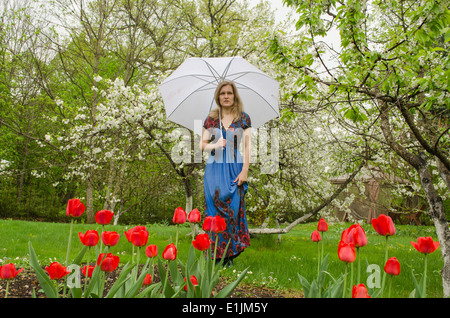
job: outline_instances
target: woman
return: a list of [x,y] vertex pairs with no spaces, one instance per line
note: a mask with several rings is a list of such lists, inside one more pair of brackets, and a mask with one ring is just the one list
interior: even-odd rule
[[[201,144],[202,150],[211,152],[206,165],[204,177],[205,211],[207,216],[214,216],[219,215],[226,220],[227,226],[225,231],[218,234],[217,259],[224,258],[224,264],[232,265],[232,260],[251,244],[246,216],[244,197],[248,188],[247,178],[249,170],[251,125],[250,117],[243,110],[243,106],[234,82],[224,81],[219,84],[215,93],[215,100],[218,107],[210,112],[204,123]],[[244,157],[239,151],[240,141],[244,139]],[[212,236],[213,251],[216,237]],[[230,242],[225,256],[223,254],[228,243]]]

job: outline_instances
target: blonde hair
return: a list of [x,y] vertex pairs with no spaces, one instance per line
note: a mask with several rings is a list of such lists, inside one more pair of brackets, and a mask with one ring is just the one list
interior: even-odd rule
[[237,120],[240,116],[243,111],[243,106],[242,101],[237,90],[235,83],[230,81],[221,81],[223,82],[219,83],[216,89],[214,96],[216,103],[218,107],[214,109],[210,112],[209,116],[214,119],[219,119],[219,110],[221,109],[220,100],[219,98],[221,89],[225,86],[230,85],[232,88],[234,96],[234,102],[232,108],[232,112],[234,115],[234,120]]

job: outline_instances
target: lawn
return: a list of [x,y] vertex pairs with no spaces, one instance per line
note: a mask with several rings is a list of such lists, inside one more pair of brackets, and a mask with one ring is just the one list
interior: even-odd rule
[[[234,266],[223,270],[222,276],[233,278],[249,266],[249,271],[242,284],[265,287],[286,291],[298,296],[302,288],[298,277],[299,273],[310,280],[317,276],[317,243],[312,242],[310,238],[312,231],[316,229],[317,223],[300,224],[288,233],[283,235],[279,244],[276,235],[260,235],[252,237],[250,246],[234,261]],[[0,223],[0,265],[12,262],[18,267],[29,267],[28,242],[32,243],[41,265],[48,265],[54,261],[64,263],[66,253],[70,223],[51,223],[9,220],[2,219]],[[401,274],[393,278],[392,297],[407,297],[414,288],[411,272],[413,269],[418,278],[423,272],[423,256],[413,248],[410,242],[422,236],[431,236],[436,240],[434,228],[422,226],[397,226],[395,235],[389,238],[389,257],[395,256],[401,264]],[[382,272],[384,264],[385,238],[377,234],[369,224],[362,224],[368,239],[368,245],[361,248],[361,281],[366,284],[367,278],[374,272],[366,272],[367,266],[372,264],[380,266]],[[328,272],[336,279],[345,269],[345,264],[338,259],[337,248],[341,233],[349,224],[329,224],[329,228],[324,237],[324,254],[329,254],[329,263]],[[427,293],[428,297],[442,297],[442,283],[440,273],[443,263],[439,249],[428,256]],[[175,241],[176,225],[146,224],[150,234],[148,244],[154,244],[158,246],[159,255],[170,242]],[[112,253],[119,255],[121,265],[132,260],[133,245],[126,240],[124,231],[132,226],[118,226],[106,225],[105,230],[118,232],[121,236],[118,244],[110,249]],[[101,233],[102,227],[96,224],[82,224],[74,223],[70,258],[73,259],[83,247],[78,237],[78,233],[93,229]],[[190,226],[186,224],[179,227],[179,248],[178,257],[185,261],[191,243]],[[145,254],[141,251],[141,262],[145,261]],[[353,266],[356,281],[356,262]]]

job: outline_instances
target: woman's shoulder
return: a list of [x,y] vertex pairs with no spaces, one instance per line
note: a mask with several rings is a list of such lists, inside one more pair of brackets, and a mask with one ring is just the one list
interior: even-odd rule
[[249,115],[245,112],[241,112],[239,120],[242,128],[247,128],[251,127],[251,120]]
[[212,116],[208,115],[204,122],[204,123],[203,127],[207,129],[208,128],[217,128],[219,125],[219,121],[218,119],[214,119]]

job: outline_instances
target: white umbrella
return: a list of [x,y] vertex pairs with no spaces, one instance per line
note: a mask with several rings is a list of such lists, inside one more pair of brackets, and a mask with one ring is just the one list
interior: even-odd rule
[[278,97],[279,86],[278,82],[251,64],[241,57],[227,57],[223,58],[188,58],[167,78],[158,86],[164,102],[168,120],[179,124],[193,131],[195,120],[204,121],[211,110],[217,107],[214,98],[214,93],[218,84],[224,80],[231,81],[235,83],[244,106],[244,111],[249,114],[253,128],[257,128],[270,120],[279,116]]

